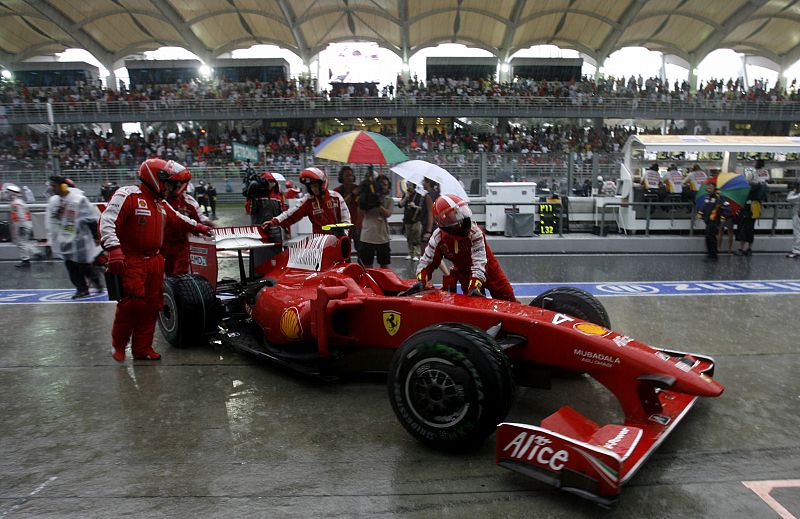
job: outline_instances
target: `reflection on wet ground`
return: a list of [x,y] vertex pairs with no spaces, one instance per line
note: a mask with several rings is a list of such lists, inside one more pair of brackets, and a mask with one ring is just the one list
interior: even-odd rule
[[[616,297],[603,299],[615,329],[652,345],[707,353],[717,358],[717,377],[728,389],[719,399],[702,400],[625,489],[619,503],[610,512],[495,466],[492,439],[476,452],[462,455],[445,454],[422,447],[406,433],[393,416],[382,377],[362,377],[331,384],[317,382],[219,346],[172,349],[157,335],[155,347],[165,355],[161,362],[114,363],[110,355],[110,333],[114,304],[0,305],[3,337],[0,348],[0,435],[4,449],[0,464],[0,515],[71,517],[103,516],[354,517],[721,517],[771,517],[771,509],[740,481],[796,479],[800,466],[798,395],[800,362],[794,324],[799,295],[744,295],[727,297]],[[703,263],[701,255],[505,256],[499,258],[511,282],[659,281],[800,279],[800,264],[775,253],[745,257],[723,256],[716,265]],[[570,405],[599,423],[620,420],[615,400],[590,378],[556,380],[552,391],[520,388],[508,420],[534,424],[563,405]],[[44,261],[21,273],[9,263],[0,263],[0,288],[70,288],[63,264]],[[800,512],[800,491],[784,488],[773,494],[789,511]],[[391,266],[403,277],[412,277],[412,264],[395,257]],[[235,260],[224,259],[223,272],[236,277]]]

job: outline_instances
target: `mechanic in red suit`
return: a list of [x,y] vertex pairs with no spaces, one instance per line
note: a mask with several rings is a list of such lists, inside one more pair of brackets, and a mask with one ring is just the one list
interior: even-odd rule
[[174,162],[160,159],[148,159],[140,165],[138,173],[141,182],[141,186],[124,186],[117,190],[101,216],[99,229],[101,244],[107,252],[107,270],[111,273],[121,276],[123,296],[118,303],[112,330],[112,357],[119,362],[124,361],[127,342],[131,339],[131,350],[135,360],[159,360],[161,355],[151,348],[157,316],[163,305],[163,291],[164,259],[160,252],[163,242],[165,225],[168,220],[182,227],[182,232],[193,232],[211,235],[211,228],[186,217],[174,210],[163,198],[178,188],[184,167]]
[[[164,234],[164,242],[161,248],[161,253],[165,261],[165,276],[177,276],[188,274],[190,270],[189,259],[189,242],[184,222],[178,219],[167,219]],[[186,191],[188,184],[192,177],[188,169],[186,169],[172,177],[168,182],[178,182],[178,187],[170,192],[168,190],[167,202],[176,211],[187,217],[210,227],[214,226],[211,219],[204,215],[200,209],[198,202],[190,195]]]
[[311,220],[313,233],[318,234],[322,233],[331,234],[331,231],[323,231],[322,226],[337,223],[351,223],[350,213],[342,196],[338,193],[327,189],[328,182],[326,173],[319,168],[310,167],[301,171],[299,178],[301,183],[306,185],[308,192],[297,205],[266,222],[262,227],[277,226],[288,227],[306,216]]
[[286,190],[284,196],[286,200],[299,198],[301,191],[294,187],[294,183],[290,180],[286,180],[285,183]]
[[455,282],[460,283],[464,293],[470,296],[484,296],[484,288],[489,290],[493,298],[511,301],[516,301],[512,287],[486,241],[483,231],[471,220],[472,214],[468,205],[460,197],[453,195],[439,195],[433,206],[433,217],[438,226],[431,236],[424,253],[416,269],[417,279],[423,284],[431,280],[432,274],[444,258],[454,262],[449,276],[443,277],[443,288],[455,291]]

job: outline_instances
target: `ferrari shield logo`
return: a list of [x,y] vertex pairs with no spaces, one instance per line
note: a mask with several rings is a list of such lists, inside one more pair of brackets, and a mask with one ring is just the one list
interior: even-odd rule
[[401,320],[401,314],[398,312],[390,310],[385,310],[387,311],[383,311],[383,323],[387,332],[390,336],[394,336],[400,328]]

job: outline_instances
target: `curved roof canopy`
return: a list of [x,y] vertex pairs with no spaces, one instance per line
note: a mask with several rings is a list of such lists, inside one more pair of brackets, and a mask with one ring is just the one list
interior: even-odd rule
[[800,59],[800,1],[788,0],[493,0],[250,0],[5,0],[0,1],[0,61],[6,65],[32,57],[78,47],[90,52],[107,67],[129,55],[166,46],[181,46],[209,62],[222,53],[256,44],[275,44],[288,49],[308,61],[331,42],[360,40],[376,42],[406,59],[422,48],[451,41],[485,49],[505,61],[517,50],[544,43],[577,50],[601,63],[614,51],[627,46],[640,46],[678,56],[691,64],[697,64],[709,53],[722,47],[767,58],[784,68]]

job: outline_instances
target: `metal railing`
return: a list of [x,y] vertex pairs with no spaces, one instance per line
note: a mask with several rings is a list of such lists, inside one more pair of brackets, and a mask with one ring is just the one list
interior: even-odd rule
[[[555,155],[547,156],[543,159],[533,159],[528,155],[517,153],[434,153],[412,154],[412,158],[424,159],[440,165],[463,182],[468,193],[479,196],[485,194],[486,182],[503,181],[535,181],[542,187],[556,187],[560,192],[569,174],[569,162]],[[127,168],[62,170],[62,174],[86,189],[99,189],[100,184],[107,181],[122,185],[136,182],[136,167]],[[338,184],[336,179],[341,163],[316,159],[310,154],[300,154],[291,163],[283,161],[259,167],[259,171],[266,170],[279,173],[296,183],[300,170],[313,164],[325,167],[333,186]],[[240,182],[244,172],[232,162],[225,166],[190,166],[194,181],[204,180],[214,183],[218,191],[222,191],[229,179],[235,192],[241,189]],[[615,179],[619,173],[618,154],[604,154],[603,159],[596,162],[573,162],[573,184],[582,185],[585,180],[594,181],[597,174]],[[0,181],[33,187],[45,184],[52,171],[47,169],[44,162],[33,162],[25,169],[0,170]],[[351,164],[358,178],[363,178],[367,170],[367,165]],[[388,166],[375,166],[375,173],[391,174]]]
[[[674,99],[658,100],[624,97],[541,97],[512,95],[495,97],[477,96],[447,97],[443,96],[352,98],[257,98],[125,101],[107,101],[103,100],[52,103],[54,122],[61,124],[87,122],[139,122],[248,119],[296,119],[358,116],[365,117],[471,117],[584,118],[618,118],[633,119],[646,118],[663,119],[793,121],[800,120],[800,101],[762,101],[714,99]],[[3,104],[8,124],[48,123],[46,103],[12,103]]]
[[[694,235],[695,225],[697,221],[695,204],[691,202],[662,202],[645,201],[641,202],[629,202],[607,203],[600,207],[601,211],[601,216],[599,226],[599,236],[607,236],[606,225],[607,220],[606,216],[609,209],[619,210],[621,208],[634,207],[643,207],[646,214],[645,223],[645,236],[649,236],[652,211],[653,208],[662,207],[672,208],[673,212],[675,208],[684,208],[689,209],[690,214],[688,218],[690,221],[688,232],[690,237]],[[768,219],[763,215],[766,211],[771,209],[771,215],[768,217],[771,222],[769,235],[774,236],[777,230],[777,223],[780,216],[779,209],[790,208],[795,206],[787,202],[762,202],[762,214],[759,220],[763,220]],[[617,221],[618,226],[623,229]]]

